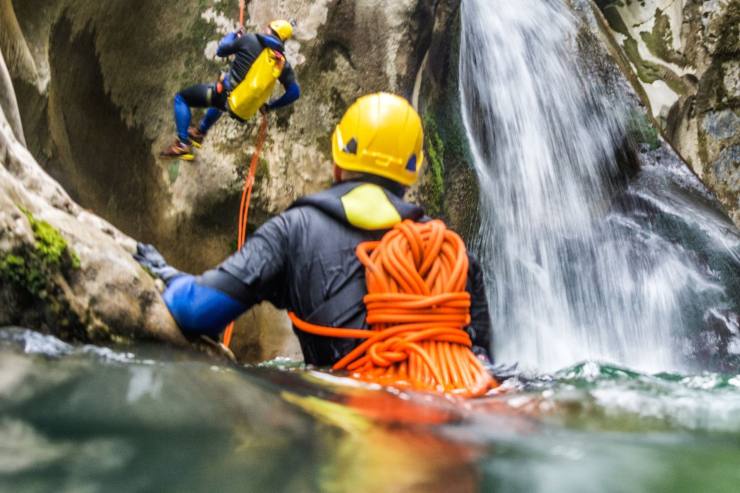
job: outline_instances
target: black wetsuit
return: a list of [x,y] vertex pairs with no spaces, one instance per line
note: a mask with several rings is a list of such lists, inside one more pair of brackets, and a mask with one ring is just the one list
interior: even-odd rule
[[[383,205],[400,219],[427,220],[420,207],[402,201],[403,188],[383,178],[369,178],[363,180],[342,183],[320,193],[299,199],[288,210],[265,223],[248,240],[244,247],[216,268],[198,277],[182,275],[170,282],[164,299],[184,333],[218,335],[228,322],[255,304],[268,301],[277,307],[291,310],[304,320],[321,325],[368,329],[363,297],[366,293],[365,270],[355,254],[356,247],[361,242],[380,239],[389,229],[361,229],[350,224],[344,198],[359,186],[376,186],[374,202],[364,210],[379,212]],[[490,356],[491,329],[481,269],[471,257],[467,288],[472,298],[471,325],[466,329],[472,337],[476,353]],[[358,340],[321,337],[296,330],[306,362],[318,365],[332,365],[358,344]]]
[[[198,128],[204,135],[220,117],[222,112],[227,111],[227,100],[229,92],[238,86],[248,73],[253,63],[265,48],[271,48],[281,53],[285,52],[283,43],[274,36],[259,34],[247,34],[240,36],[235,33],[230,33],[221,40],[216,55],[223,57],[235,55],[229,72],[223,76],[223,80],[209,84],[197,84],[180,91],[175,97],[174,104],[178,138],[187,144],[191,115],[190,108],[209,108]],[[296,80],[296,75],[290,63],[286,61],[279,80],[285,90],[284,94],[276,100],[266,104],[267,110],[273,110],[290,104],[300,97],[300,88]]]

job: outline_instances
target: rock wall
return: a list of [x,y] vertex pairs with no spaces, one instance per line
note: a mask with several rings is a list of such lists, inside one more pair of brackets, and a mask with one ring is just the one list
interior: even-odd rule
[[[15,88],[29,150],[74,199],[136,239],[156,244],[177,268],[197,273],[219,262],[235,248],[236,214],[245,172],[257,133],[257,121],[241,125],[225,117],[215,126],[194,163],[159,160],[156,154],[175,137],[171,103],[175,93],[188,85],[213,81],[229,63],[214,56],[218,39],[236,27],[238,1],[184,0],[176,4],[159,0],[51,0],[1,0],[0,49],[10,54],[8,67]],[[331,182],[330,134],[339,117],[355,98],[370,91],[391,90],[411,98],[419,85],[418,72],[428,48],[448,36],[448,23],[459,2],[452,0],[318,0],[248,1],[247,29],[258,30],[274,17],[297,19],[296,37],[287,44],[287,56],[296,69],[303,95],[297,104],[271,114],[268,140],[260,163],[250,217],[250,229],[287,206],[299,196],[319,190]],[[265,359],[279,353],[297,354],[298,348],[289,333],[287,317],[265,305],[243,319],[236,342],[239,352],[249,360]]]
[[[3,17],[14,16],[18,27],[25,57],[9,67],[18,95],[30,150],[75,198],[140,240],[156,242],[182,268],[202,269],[218,261],[231,251],[237,206],[245,167],[256,135],[256,122],[244,126],[225,118],[217,124],[195,163],[164,162],[156,158],[159,150],[173,139],[172,98],[178,90],[191,84],[212,81],[228,64],[215,58],[215,44],[222,34],[234,29],[238,3],[197,0],[179,2],[177,10],[163,1],[141,1],[135,9],[126,1],[101,2],[78,0],[27,0],[11,2]],[[288,57],[295,66],[304,94],[299,103],[272,115],[269,137],[256,188],[254,214],[257,223],[287,206],[297,197],[325,187],[331,180],[329,136],[339,116],[357,95],[376,90],[391,90],[410,96],[422,56],[431,38],[435,2],[428,0],[380,1],[275,1],[249,1],[247,29],[258,29],[274,16],[299,19],[295,40],[288,42]],[[132,16],[134,10],[147,15]]]
[[438,8],[434,22],[434,35],[417,77],[413,98],[422,116],[425,133],[425,147],[426,167],[418,185],[410,192],[413,198],[424,205],[429,215],[441,217],[470,244],[476,239],[479,227],[479,189],[460,109],[459,78],[458,73],[460,41],[460,3],[451,2]]
[[717,195],[736,224],[740,226],[740,41],[738,37],[740,22],[740,2],[736,0],[597,0],[599,6],[632,69],[634,77],[643,90],[642,94],[665,136],[709,188]]
[[[51,333],[69,340],[100,342],[107,341],[121,342],[132,339],[157,339],[180,345],[187,344],[160,298],[154,280],[130,257],[136,243],[108,223],[78,206],[59,185],[46,175],[19,139],[19,129],[10,123],[18,120],[18,107],[8,102],[0,111],[0,326],[20,325]],[[13,88],[0,79],[0,93],[13,96]],[[0,53],[0,73],[5,70],[5,61]]]

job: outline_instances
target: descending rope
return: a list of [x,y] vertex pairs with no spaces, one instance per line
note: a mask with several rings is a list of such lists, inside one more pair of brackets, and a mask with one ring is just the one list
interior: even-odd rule
[[240,15],[239,16],[239,23],[240,27],[244,27],[245,19],[245,0],[239,0]]
[[[237,249],[241,249],[246,241],[248,214],[251,197],[257,166],[263,145],[266,139],[267,133],[268,119],[266,114],[262,114],[255,150],[252,156],[247,177],[241,197],[238,222],[238,226]],[[224,333],[223,340],[223,344],[229,348],[234,328],[234,322],[229,324]]]
[[296,328],[315,335],[366,340],[334,365],[333,370],[347,370],[358,378],[383,384],[408,385],[417,390],[435,391],[468,397],[480,396],[498,385],[471,350],[472,342],[464,327],[470,324],[470,295],[466,290],[468,259],[463,240],[438,220],[420,224],[407,220],[398,224],[379,241],[361,243],[356,250],[357,256],[366,269],[367,294],[364,299],[367,309],[367,321],[372,330],[326,327],[308,323],[289,312],[290,317]]

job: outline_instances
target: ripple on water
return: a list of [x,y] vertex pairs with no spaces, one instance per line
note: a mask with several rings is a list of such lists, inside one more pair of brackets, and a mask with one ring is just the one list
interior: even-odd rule
[[554,420],[578,428],[612,429],[619,431],[662,431],[666,429],[740,433],[740,375],[725,375],[708,372],[696,375],[682,375],[673,373],[645,374],[612,365],[588,362],[556,372],[554,380],[548,376],[535,378],[525,381],[518,392],[507,398],[510,406],[519,409],[535,410],[547,420]]
[[[51,335],[43,334],[32,330],[15,327],[0,328],[0,341],[21,348],[24,353],[29,354],[41,355],[53,358],[58,357],[77,355],[88,355],[106,361],[124,363],[131,362],[136,359],[134,354],[130,352],[116,351],[106,347],[91,345],[82,345],[76,346],[65,342]],[[145,360],[137,360],[142,364]]]

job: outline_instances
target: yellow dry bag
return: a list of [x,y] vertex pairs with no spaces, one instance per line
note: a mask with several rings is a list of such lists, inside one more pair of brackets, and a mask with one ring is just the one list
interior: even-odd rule
[[252,117],[269,99],[273,91],[275,84],[282,72],[285,62],[284,56],[273,49],[265,48],[253,63],[244,79],[239,84],[230,94],[228,98],[228,106],[232,115],[242,120],[246,120]]

